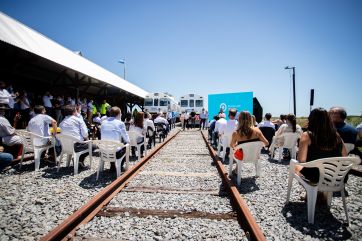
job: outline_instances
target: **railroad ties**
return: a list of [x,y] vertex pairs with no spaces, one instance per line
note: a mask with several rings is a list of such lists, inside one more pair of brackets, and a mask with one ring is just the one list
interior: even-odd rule
[[80,226],[75,235],[75,240],[91,239],[89,240],[110,239],[133,240],[167,240],[171,239],[178,240],[203,240],[207,239],[220,240],[247,240],[246,235],[239,225],[236,214],[233,210],[227,193],[223,187],[222,181],[214,164],[212,158],[200,132],[195,130],[180,133],[168,144],[159,151],[141,170],[134,178],[127,183],[124,189],[119,193],[89,222]]

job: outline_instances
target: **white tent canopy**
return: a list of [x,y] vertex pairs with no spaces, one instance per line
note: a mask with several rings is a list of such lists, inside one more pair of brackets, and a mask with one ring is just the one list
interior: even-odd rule
[[92,78],[111,85],[137,96],[144,98],[148,93],[148,92],[116,75],[94,63],[55,42],[19,22],[0,12],[0,40],[9,44],[25,50],[63,66],[88,76]]

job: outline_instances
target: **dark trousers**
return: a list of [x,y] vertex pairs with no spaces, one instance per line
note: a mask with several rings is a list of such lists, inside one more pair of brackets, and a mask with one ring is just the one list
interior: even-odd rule
[[191,128],[194,128],[195,126],[195,119],[193,116],[191,119]]
[[200,119],[200,131],[202,127],[202,129],[206,129],[205,128],[206,119]]

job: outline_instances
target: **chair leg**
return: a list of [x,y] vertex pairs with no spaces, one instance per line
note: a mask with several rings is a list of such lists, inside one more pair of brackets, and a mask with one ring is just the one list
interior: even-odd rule
[[232,174],[232,169],[234,160],[235,159],[231,158],[229,160],[229,175],[231,178]]
[[286,204],[289,203],[291,190],[293,181],[293,175],[291,171],[289,171],[288,185],[287,190],[287,197]]
[[25,152],[25,147],[23,147],[22,152],[21,160],[20,161],[19,170],[20,170],[22,166],[22,162],[24,158]]
[[349,225],[349,219],[348,212],[347,208],[345,195],[344,188],[341,190],[341,195],[342,199],[345,212],[347,224]]
[[279,155],[278,159],[279,163],[281,163],[281,159],[283,151],[283,148],[281,147],[279,147]]
[[256,176],[257,177],[261,176],[260,175],[260,169],[259,160],[256,160],[255,162]]
[[67,161],[66,166],[69,167],[71,158],[71,155],[70,154],[66,154],[67,156]]
[[102,170],[103,162],[103,161],[101,158],[99,165],[98,164],[97,175],[96,180],[98,180],[100,171]]
[[57,172],[59,172],[62,159],[64,154],[63,153],[62,151],[58,158],[56,158],[58,163],[57,162],[58,165]]
[[121,160],[123,159],[117,159],[115,165],[116,163],[116,167],[117,179],[120,175],[121,171]]
[[315,207],[316,203],[317,196],[318,190],[318,188],[312,187],[314,188],[307,189],[307,197],[308,215],[308,223],[313,224],[314,222]]
[[237,185],[240,186],[241,182],[241,178],[242,164],[240,161],[237,161]]
[[41,154],[42,150],[40,149],[38,150],[34,150],[34,154],[35,166],[35,171],[38,171],[40,168],[40,162]]
[[80,155],[78,153],[74,153],[73,155],[74,163],[74,175],[77,175],[78,174],[79,160]]

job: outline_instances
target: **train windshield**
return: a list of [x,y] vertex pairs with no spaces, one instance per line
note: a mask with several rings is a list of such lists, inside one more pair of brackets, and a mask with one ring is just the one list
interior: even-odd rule
[[194,100],[190,100],[189,105],[190,107],[194,107]]
[[181,100],[181,107],[188,107],[188,100]]
[[203,107],[203,100],[196,100],[196,107]]
[[160,99],[156,98],[154,100],[154,106],[158,106],[159,104],[159,100]]
[[161,98],[160,101],[160,106],[167,106],[168,104],[168,99],[164,98]]
[[152,106],[153,104],[153,99],[151,98],[145,98],[144,105],[147,106]]

